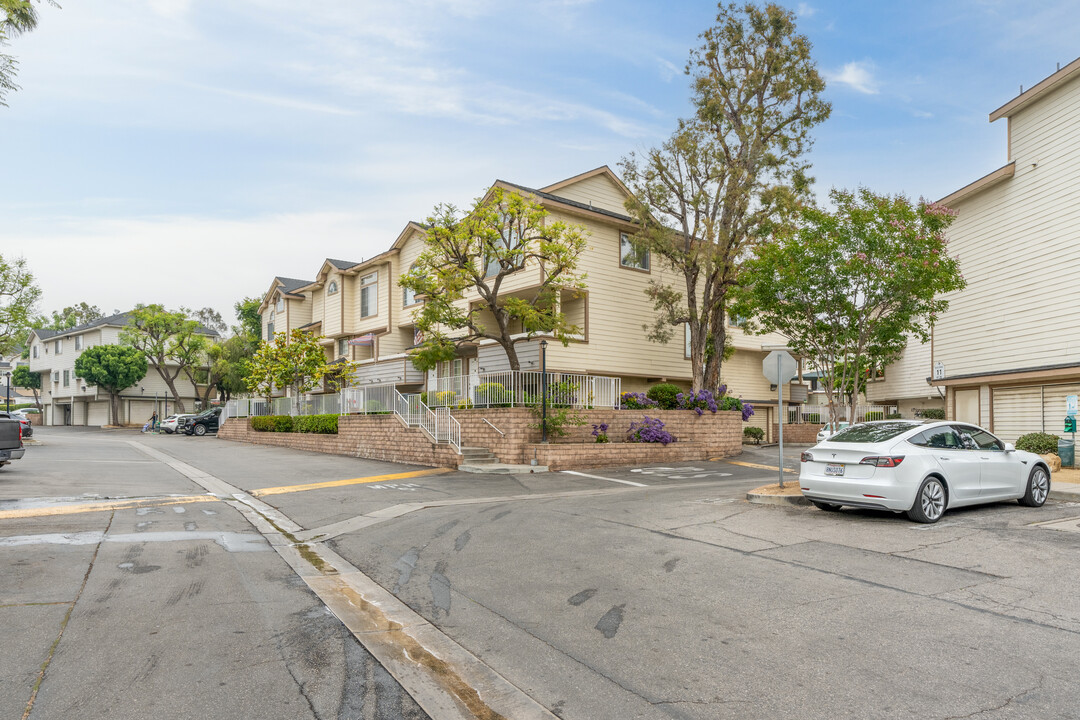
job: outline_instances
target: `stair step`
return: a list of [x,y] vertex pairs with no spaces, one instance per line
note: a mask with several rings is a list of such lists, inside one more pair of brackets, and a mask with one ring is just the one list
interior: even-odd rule
[[459,471],[484,474],[523,474],[544,473],[548,472],[548,466],[542,466],[501,464],[479,465],[462,464],[458,468]]

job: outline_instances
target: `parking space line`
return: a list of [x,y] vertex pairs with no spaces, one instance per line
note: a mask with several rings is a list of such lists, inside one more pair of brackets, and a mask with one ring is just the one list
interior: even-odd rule
[[419,477],[450,472],[451,468],[431,468],[431,469],[365,477],[296,485],[264,488],[252,490],[248,493],[254,497],[264,497],[270,495],[274,495],[345,486]]
[[219,501],[217,497],[209,495],[166,497],[158,498],[138,498],[116,501],[106,501],[32,508],[6,510],[0,511],[0,519],[18,519],[53,516],[128,509],[204,502]]
[[641,483],[625,480],[594,475],[589,474],[576,471],[561,471],[565,474],[568,474],[597,479],[638,487],[648,487],[648,485]]

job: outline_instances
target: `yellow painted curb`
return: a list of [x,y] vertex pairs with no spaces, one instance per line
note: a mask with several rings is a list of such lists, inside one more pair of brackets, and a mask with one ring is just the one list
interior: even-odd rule
[[440,474],[450,472],[451,468],[432,468],[432,469],[366,477],[297,485],[263,488],[250,491],[250,495],[257,497],[307,491],[311,490],[404,479]]
[[8,510],[0,511],[0,519],[17,519],[120,510],[144,507],[153,507],[169,505],[219,501],[219,498],[212,495],[191,496],[162,498],[141,498],[129,500],[52,506],[46,507]]

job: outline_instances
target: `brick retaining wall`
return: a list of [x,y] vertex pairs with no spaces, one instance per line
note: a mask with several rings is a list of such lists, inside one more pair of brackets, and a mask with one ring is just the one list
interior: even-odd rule
[[[784,439],[785,443],[801,444],[808,444],[813,445],[817,443],[816,436],[824,426],[823,424],[784,424]],[[777,424],[773,423],[771,428],[773,441],[774,443],[778,437],[779,429]]]

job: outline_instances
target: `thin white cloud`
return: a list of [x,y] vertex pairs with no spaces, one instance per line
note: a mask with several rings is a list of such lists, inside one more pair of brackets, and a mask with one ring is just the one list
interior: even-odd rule
[[797,16],[802,17],[810,17],[817,13],[817,9],[804,2],[800,2],[797,6],[796,11]]
[[930,119],[934,117],[934,114],[930,112],[921,110],[912,110],[911,114],[915,117],[923,119]]
[[871,95],[879,93],[877,80],[874,76],[875,67],[871,61],[854,61],[846,64],[839,70],[826,74],[826,81],[846,85],[858,92]]

